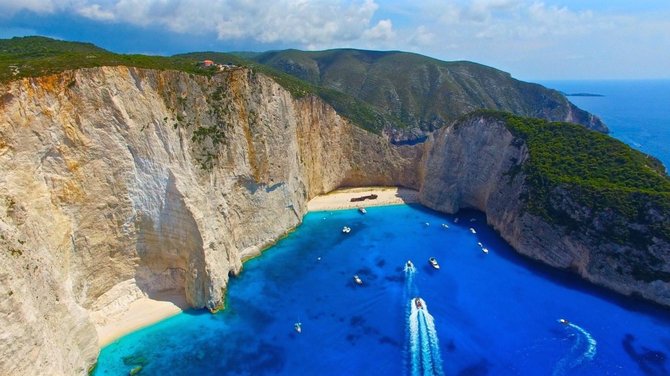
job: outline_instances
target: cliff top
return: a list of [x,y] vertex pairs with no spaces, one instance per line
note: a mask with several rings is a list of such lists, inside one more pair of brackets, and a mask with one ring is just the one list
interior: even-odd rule
[[[528,204],[528,210],[550,222],[565,226],[569,229],[582,231],[589,228],[596,228],[611,240],[623,244],[631,244],[646,248],[655,236],[670,239],[670,180],[662,163],[655,158],[634,149],[619,140],[574,124],[515,116],[511,114],[491,111],[478,111],[465,117],[483,117],[493,120],[505,122],[512,134],[524,141],[528,148],[529,158],[517,171],[510,171],[512,175],[524,170],[528,189],[525,199]],[[633,224],[644,225],[645,233],[639,231]],[[580,212],[581,208],[587,208],[589,212]]]
[[309,52],[296,50],[277,51],[262,53],[239,53],[198,52],[167,57],[132,54],[117,54],[88,43],[61,41],[43,37],[22,37],[0,41],[0,82],[26,77],[47,75],[73,69],[120,65],[162,70],[171,69],[199,75],[213,75],[217,69],[203,69],[197,62],[207,59],[222,64],[231,64],[247,67],[271,77],[297,97],[312,95],[319,96],[345,117],[361,127],[374,133],[385,133],[394,141],[422,139],[427,132],[440,128],[464,114],[483,108],[506,111],[525,116],[572,121],[603,132],[608,130],[598,118],[574,106],[560,93],[538,85],[515,80],[506,72],[471,62],[446,62],[417,54],[395,51],[370,51],[347,49]]

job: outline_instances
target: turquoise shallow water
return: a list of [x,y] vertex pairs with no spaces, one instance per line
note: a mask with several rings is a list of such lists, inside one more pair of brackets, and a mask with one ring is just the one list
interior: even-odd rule
[[[309,213],[301,227],[259,257],[247,262],[241,275],[231,281],[226,310],[216,315],[202,312],[187,312],[122,338],[102,350],[95,375],[125,375],[138,364],[144,364],[142,374],[159,375],[391,375],[426,374],[471,375],[666,375],[670,370],[670,313],[641,302],[624,299],[518,256],[485,222],[483,215],[471,211],[457,214],[460,220],[413,205],[369,208],[365,216],[354,210]],[[434,271],[427,262],[430,256],[436,256],[442,268]],[[419,310],[410,300],[419,295],[427,309]],[[414,260],[416,273],[405,271],[406,259]],[[364,284],[358,287],[351,276],[359,274]],[[302,322],[302,334],[294,331],[294,322]],[[340,232],[345,224],[353,229],[347,236]],[[569,318],[571,325],[559,324],[558,318]],[[477,242],[491,250],[485,255]]]

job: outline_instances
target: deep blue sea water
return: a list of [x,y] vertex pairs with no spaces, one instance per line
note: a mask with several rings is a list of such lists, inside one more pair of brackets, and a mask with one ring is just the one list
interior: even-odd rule
[[[482,213],[460,212],[458,224],[453,218],[418,206],[403,205],[370,208],[365,216],[354,210],[308,213],[299,229],[257,258],[245,263],[243,274],[231,281],[226,310],[216,315],[197,311],[187,312],[131,334],[102,349],[96,375],[125,375],[138,363],[145,364],[141,374],[156,375],[402,375],[421,374],[476,375],[666,375],[670,370],[670,313],[641,302],[624,299],[518,256],[486,223]],[[419,295],[428,310],[419,313],[410,300]],[[415,263],[415,273],[407,272],[404,267],[409,258]],[[427,260],[436,257],[442,269],[432,269]],[[294,331],[294,322],[302,322],[302,334]],[[354,284],[353,274],[361,276],[363,286]],[[344,224],[352,228],[350,235],[340,233]],[[570,320],[570,326],[557,322],[560,317]],[[483,254],[478,241],[490,250]]]
[[572,96],[568,99],[579,107],[597,115],[607,124],[611,131],[611,135],[644,152],[652,155],[660,159],[666,167],[670,167],[670,80],[644,80],[640,81],[626,80],[612,80],[610,81],[553,81],[539,82],[545,86],[568,93],[591,93],[605,95],[601,97],[580,97]]

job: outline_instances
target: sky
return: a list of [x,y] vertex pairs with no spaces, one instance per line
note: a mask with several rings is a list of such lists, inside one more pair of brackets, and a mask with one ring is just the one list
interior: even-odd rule
[[0,38],[31,35],[42,35],[60,39],[90,42],[114,52],[166,55],[197,51],[263,51],[290,48],[309,50],[350,47],[367,49],[411,51],[444,60],[469,60],[507,71],[517,78],[529,80],[595,79],[641,79],[670,78],[670,0],[545,0],[420,0],[410,1],[388,0],[24,0],[0,0]]

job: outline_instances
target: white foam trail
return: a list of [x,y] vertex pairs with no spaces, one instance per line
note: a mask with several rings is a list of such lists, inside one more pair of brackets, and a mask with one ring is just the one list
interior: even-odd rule
[[[596,354],[597,350],[597,341],[593,338],[591,334],[581,327],[572,323],[568,323],[567,326],[573,329],[577,332],[576,337],[577,338],[569,353],[559,361],[554,370],[553,374],[554,376],[566,374],[566,371],[578,366],[585,361],[592,360]],[[587,346],[583,346],[585,342]]]
[[591,360],[596,355],[597,345],[597,341],[593,338],[591,334],[579,326],[571,323],[567,325],[576,330],[583,335],[584,339],[586,339],[588,346],[582,355],[584,359]]
[[408,317],[409,327],[409,341],[410,345],[409,349],[411,368],[411,374],[414,376],[420,375],[420,360],[421,356],[419,348],[420,344],[419,331],[419,324],[417,316],[417,310],[410,299],[410,313]]
[[410,354],[412,375],[437,376],[443,375],[442,360],[439,347],[439,342],[436,329],[434,323],[434,319],[429,312],[425,301],[420,300],[424,309],[417,309],[413,299],[409,301],[410,307],[409,323],[410,331]]

